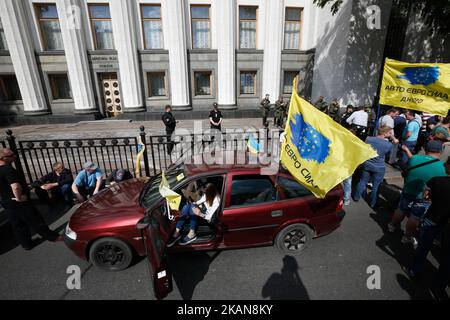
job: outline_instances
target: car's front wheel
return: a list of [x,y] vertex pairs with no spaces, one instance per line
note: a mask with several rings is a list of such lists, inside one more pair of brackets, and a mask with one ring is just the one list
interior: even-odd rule
[[296,255],[302,253],[306,249],[313,237],[314,233],[312,229],[308,225],[298,223],[290,225],[280,231],[276,238],[275,243],[278,248],[285,254]]
[[110,271],[118,271],[126,269],[131,263],[133,258],[133,252],[129,245],[123,241],[119,239],[111,237],[106,237],[98,240],[93,243],[89,251],[89,257],[92,264],[97,267],[103,270]]

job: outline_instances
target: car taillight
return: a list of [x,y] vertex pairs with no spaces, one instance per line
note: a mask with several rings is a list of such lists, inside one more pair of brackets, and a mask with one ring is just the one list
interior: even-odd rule
[[338,203],[338,205],[336,209],[336,212],[338,212],[342,211],[343,207],[343,199],[341,198]]

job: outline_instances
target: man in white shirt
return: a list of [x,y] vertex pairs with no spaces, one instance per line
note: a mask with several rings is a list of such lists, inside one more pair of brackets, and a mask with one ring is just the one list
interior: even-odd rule
[[399,114],[399,110],[395,108],[393,108],[389,110],[388,111],[385,115],[380,118],[378,126],[380,128],[384,126],[386,126],[392,129],[394,128],[394,120]]

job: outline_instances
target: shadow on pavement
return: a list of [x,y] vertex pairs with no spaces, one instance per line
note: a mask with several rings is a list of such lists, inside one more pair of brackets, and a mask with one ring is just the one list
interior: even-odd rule
[[204,278],[208,271],[211,264],[217,257],[220,253],[220,251],[215,251],[212,255],[208,252],[192,252],[180,253],[169,255],[168,263],[174,280],[179,290],[181,295],[184,300],[191,300],[196,287]]
[[[59,219],[67,213],[72,207],[62,203],[57,203],[51,207],[39,201],[34,199],[32,202],[44,219],[47,225],[50,225]],[[19,245],[17,241],[10,223],[8,222],[0,227],[0,256],[14,249]],[[56,232],[60,233],[65,229],[65,224],[62,224],[55,229]],[[39,245],[45,241],[39,239],[34,241],[33,248]],[[32,230],[32,234],[34,234],[35,230]]]
[[[393,233],[388,233],[387,225],[390,221],[392,216],[392,210],[388,210],[383,207],[379,207],[376,213],[371,213],[370,216],[380,227],[383,231],[383,236],[376,241],[376,245],[385,253],[395,259],[402,268],[407,268],[411,266],[414,257],[415,251],[411,244],[401,244],[401,238],[403,233],[400,229]],[[435,267],[427,260],[424,267],[423,276],[419,279],[414,281],[405,275],[399,274],[397,276],[397,280],[402,289],[407,292],[412,300],[418,300],[433,299],[433,296],[431,295],[433,278],[437,271]]]
[[281,273],[275,273],[271,275],[263,287],[262,292],[262,297],[272,300],[309,300],[310,298],[308,293],[299,275],[299,267],[295,258],[286,255],[283,259],[283,265]]

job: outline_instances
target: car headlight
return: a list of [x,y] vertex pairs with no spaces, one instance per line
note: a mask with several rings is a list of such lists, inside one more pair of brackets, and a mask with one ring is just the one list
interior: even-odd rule
[[77,238],[77,233],[70,229],[69,224],[67,224],[65,232],[65,235],[69,238],[73,240],[76,240]]

